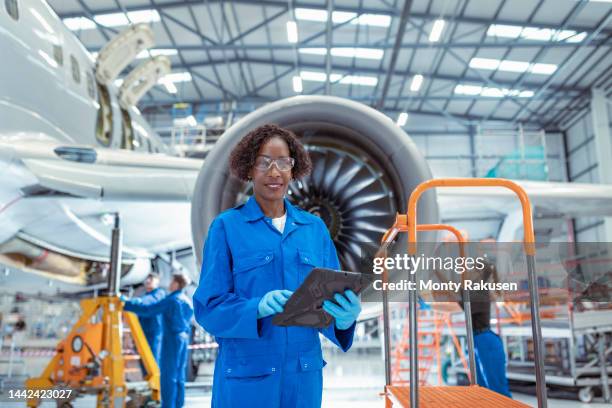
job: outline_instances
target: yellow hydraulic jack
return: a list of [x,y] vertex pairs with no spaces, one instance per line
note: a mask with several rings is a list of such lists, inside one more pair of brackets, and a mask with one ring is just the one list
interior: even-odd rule
[[[119,216],[116,215],[112,238],[108,295],[80,301],[83,313],[66,338],[59,343],[56,349],[56,353],[40,377],[27,379],[26,384],[29,407],[37,407],[42,400],[54,399],[59,407],[72,407],[71,401],[82,394],[97,394],[97,407],[121,408],[127,405],[129,384],[125,381],[126,363],[130,360],[123,355],[123,318],[127,322],[137,352],[146,372],[144,384],[138,384],[150,391],[150,402],[160,402],[160,375],[159,370],[136,315],[123,311],[123,304],[119,297],[121,258],[121,232],[119,228]],[[140,394],[130,392],[131,402],[127,406],[145,406],[145,401],[139,398]]]

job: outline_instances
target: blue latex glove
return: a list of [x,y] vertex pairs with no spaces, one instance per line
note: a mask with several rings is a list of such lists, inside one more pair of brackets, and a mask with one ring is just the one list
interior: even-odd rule
[[293,291],[287,290],[274,290],[265,294],[261,299],[258,305],[257,319],[283,312],[284,306],[288,299],[293,293]]
[[338,293],[333,296],[336,303],[327,300],[323,302],[323,309],[335,319],[335,327],[340,330],[345,330],[351,327],[358,317],[361,311],[360,301],[357,295],[351,290],[346,290],[344,296]]
[[125,303],[126,302],[130,299],[124,295],[120,295],[119,297],[120,301]]

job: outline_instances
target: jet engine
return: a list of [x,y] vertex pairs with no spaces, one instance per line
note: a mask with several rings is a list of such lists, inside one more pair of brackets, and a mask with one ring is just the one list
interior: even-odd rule
[[[291,202],[323,219],[328,227],[337,249],[343,269],[358,271],[363,244],[380,242],[382,235],[392,224],[397,212],[406,213],[408,196],[418,184],[432,177],[429,167],[410,137],[387,116],[368,106],[343,98],[327,96],[297,96],[271,103],[247,115],[227,130],[209,153],[199,173],[193,194],[191,216],[193,242],[197,260],[201,263],[203,243],[210,223],[222,211],[245,201],[250,192],[250,186],[230,174],[228,163],[231,150],[248,131],[267,123],[274,123],[292,130],[309,151],[313,164],[312,174],[301,180],[292,181],[287,195]],[[418,202],[418,223],[434,223],[438,221],[438,207],[434,191],[427,191]],[[432,242],[434,236],[423,233],[420,238]]]

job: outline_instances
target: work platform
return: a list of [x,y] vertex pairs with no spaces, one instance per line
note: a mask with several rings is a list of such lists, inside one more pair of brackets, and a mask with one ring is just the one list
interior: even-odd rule
[[[485,388],[475,385],[470,386],[422,386],[418,388],[419,392],[419,408],[476,408],[481,407],[526,408],[530,408],[528,405],[514,400]],[[385,395],[386,401],[386,407],[406,408],[410,407],[410,387],[406,386],[387,386]]]

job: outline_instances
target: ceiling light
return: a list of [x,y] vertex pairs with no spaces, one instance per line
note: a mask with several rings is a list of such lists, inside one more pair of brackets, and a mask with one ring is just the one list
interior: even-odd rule
[[440,40],[441,36],[443,30],[445,25],[445,21],[441,19],[439,19],[434,22],[432,29],[430,33],[429,40],[431,42],[436,42]]
[[70,30],[75,31],[91,29],[94,29],[96,26],[95,22],[85,17],[75,17],[73,18],[66,18],[62,20],[65,26]]
[[286,25],[288,42],[291,43],[297,43],[298,41],[298,34],[297,23],[294,21],[288,21]]
[[423,75],[418,74],[413,77],[413,78],[411,82],[410,89],[410,91],[414,92],[418,92],[422,85],[424,79]]
[[161,49],[156,49],[144,50],[139,53],[136,57],[138,59],[149,58],[149,54],[152,57],[161,56],[173,56],[178,54],[178,51],[175,49],[165,49],[159,48]]
[[397,122],[396,122],[398,126],[403,127],[407,123],[408,117],[408,113],[404,112],[403,112],[401,113],[400,113],[397,119]]
[[302,78],[299,76],[294,76],[292,80],[293,84],[293,88],[294,92],[299,93],[301,93],[303,90]]

